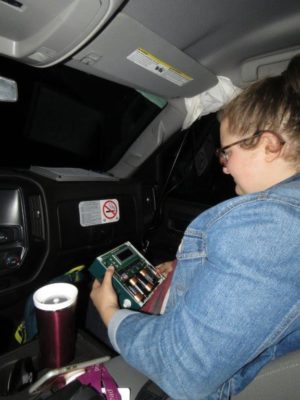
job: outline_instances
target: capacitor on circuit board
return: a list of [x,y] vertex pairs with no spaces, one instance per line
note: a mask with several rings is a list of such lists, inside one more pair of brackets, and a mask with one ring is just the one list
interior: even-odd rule
[[136,287],[127,282],[126,286],[127,286],[128,289],[132,294],[136,301],[137,300],[139,302],[143,302],[145,300],[146,296],[139,291]]
[[129,283],[145,296],[147,296],[147,293],[146,293],[144,288],[142,284],[140,283],[136,277],[137,276],[134,276],[129,279]]
[[137,278],[138,280],[148,292],[151,292],[152,291],[154,286],[153,285],[153,284],[149,282],[146,278],[144,278],[142,274],[138,273]]

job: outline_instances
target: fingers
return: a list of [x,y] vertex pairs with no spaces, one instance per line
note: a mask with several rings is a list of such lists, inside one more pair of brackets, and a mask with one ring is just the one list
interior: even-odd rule
[[156,268],[162,275],[166,275],[173,270],[173,261],[169,261],[162,263],[157,266]]
[[95,279],[92,286],[92,290],[96,289],[101,286],[101,284],[98,279]]
[[113,315],[119,310],[118,298],[112,284],[112,278],[114,271],[114,267],[110,266],[107,269],[101,283],[97,279],[94,281],[92,289],[90,293],[90,297],[93,303],[100,315],[105,325],[108,326],[108,324]]
[[109,266],[107,269],[106,274],[105,272],[104,278],[102,283],[103,285],[107,285],[112,286],[112,277],[114,273],[114,268],[113,266]]
[[95,279],[92,286],[92,290],[96,289],[101,287],[102,284],[108,285],[112,285],[112,283],[111,282],[114,271],[114,267],[113,266],[109,266],[107,269],[107,270],[101,283],[98,279]]

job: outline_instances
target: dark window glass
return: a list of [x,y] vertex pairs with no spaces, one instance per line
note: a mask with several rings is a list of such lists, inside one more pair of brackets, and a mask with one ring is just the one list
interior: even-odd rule
[[235,196],[234,188],[234,184],[231,176],[224,174],[220,165],[219,161],[215,155],[215,150],[219,145],[219,123],[215,114],[210,114],[196,121],[189,129],[177,136],[171,145],[162,152],[161,157],[162,169],[165,173],[163,180],[165,187],[165,192],[164,196],[211,206],[231,197]]
[[19,99],[17,103],[0,103],[0,108],[2,148],[6,148],[1,157],[0,166],[17,166],[26,167],[33,165],[79,167],[105,171],[115,164],[141,132],[160,111],[158,107],[135,90],[61,65],[43,69],[35,68],[20,64],[8,59],[0,58],[0,75],[17,80],[19,91]]

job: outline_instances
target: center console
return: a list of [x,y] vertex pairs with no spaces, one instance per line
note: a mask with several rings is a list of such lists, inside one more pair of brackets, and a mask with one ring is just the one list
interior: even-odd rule
[[[133,368],[124,361],[121,356],[117,356],[107,347],[88,334],[82,331],[78,331],[76,343],[75,357],[70,364],[91,360],[99,357],[108,356],[112,357],[105,365],[119,388],[130,388],[130,400],[164,400],[168,399],[167,395],[164,393],[146,377]],[[29,388],[31,383],[27,382],[30,374],[30,368],[35,371],[35,380],[42,376],[48,370],[39,370],[38,352],[39,344],[37,339],[22,346],[15,350],[0,357],[0,400],[31,400],[36,399],[37,395],[29,395]],[[18,368],[23,362],[23,366]]]
[[[37,339],[27,343],[12,351],[0,356],[0,400],[23,400],[36,398],[36,396],[30,395],[28,391],[30,384],[29,380],[33,381],[33,377],[29,374],[34,374],[36,379],[48,371],[39,369],[39,343]],[[75,356],[71,363],[77,363],[108,355],[112,355],[112,352],[104,345],[93,339],[91,336],[80,330],[77,334]]]

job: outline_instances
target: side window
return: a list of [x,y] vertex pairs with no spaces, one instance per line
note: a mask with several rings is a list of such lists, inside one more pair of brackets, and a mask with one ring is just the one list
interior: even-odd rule
[[[171,173],[167,187],[168,197],[204,204],[211,206],[235,195],[234,190],[234,185],[231,177],[224,174],[215,154],[215,150],[219,145],[219,124],[215,114],[211,114],[198,120],[185,132],[180,135],[180,142],[176,141],[170,148],[166,150],[163,157],[164,161],[166,174]],[[171,172],[174,164],[174,160],[176,160],[174,168]],[[179,150],[182,144],[181,150]]]
[[[153,182],[148,186],[156,189],[156,203],[149,223],[150,229],[146,231],[144,239],[148,246],[147,257],[155,264],[168,260],[174,259],[178,247],[187,226],[195,217],[208,208],[228,198],[235,196],[232,178],[224,174],[215,153],[215,149],[219,146],[219,124],[216,116],[212,114],[199,119],[186,131],[178,132],[165,145],[148,163],[148,168],[143,172],[147,182]],[[149,188],[146,197],[151,198]],[[151,205],[150,201],[147,206]]]

